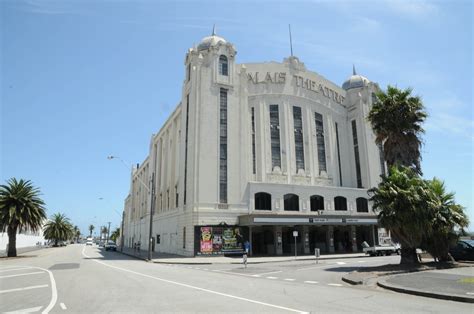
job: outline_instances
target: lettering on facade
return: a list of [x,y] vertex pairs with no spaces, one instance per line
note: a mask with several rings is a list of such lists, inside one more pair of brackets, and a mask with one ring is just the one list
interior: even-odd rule
[[[341,95],[336,91],[322,84],[307,78],[297,75],[293,75],[294,81],[295,86],[321,94],[326,97],[340,104],[344,102],[345,97]],[[250,81],[254,84],[286,84],[286,72],[267,72],[265,73],[255,72],[253,73],[247,73],[248,81]]]

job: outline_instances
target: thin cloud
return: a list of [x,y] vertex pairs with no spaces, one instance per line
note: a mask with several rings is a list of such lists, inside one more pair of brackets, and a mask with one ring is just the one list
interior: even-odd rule
[[448,133],[453,135],[466,137],[473,141],[474,141],[474,120],[463,117],[458,116],[447,113],[435,113],[426,121],[425,130],[430,131]]
[[16,8],[21,11],[35,14],[54,15],[89,15],[93,13],[77,6],[77,2],[69,1],[43,1],[29,0],[22,2],[18,2]]
[[427,17],[431,17],[439,12],[439,7],[432,2],[421,0],[388,0],[384,2],[386,3],[387,8],[398,15],[414,18]]

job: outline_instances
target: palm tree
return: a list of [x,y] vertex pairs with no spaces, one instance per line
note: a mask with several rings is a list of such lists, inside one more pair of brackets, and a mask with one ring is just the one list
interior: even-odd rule
[[424,131],[421,125],[427,116],[420,96],[411,96],[412,88],[402,90],[389,85],[385,94],[383,91],[376,93],[377,100],[373,105],[368,117],[376,136],[376,143],[383,146],[384,158],[389,168],[397,164],[412,168],[418,173],[422,174],[420,163],[421,159],[421,155],[420,151],[422,143],[421,136]]
[[430,204],[432,197],[428,183],[424,180],[411,168],[401,166],[397,167],[394,166],[390,168],[389,175],[383,178],[382,182],[376,187],[369,190],[370,199],[373,203],[373,209],[378,211],[378,218],[381,225],[389,230],[401,242],[401,264],[418,263],[416,252],[416,248],[420,247],[422,240],[427,234],[431,228],[430,211]]
[[106,226],[102,226],[104,227],[101,227],[101,238],[102,240],[102,235],[104,237],[105,239],[108,232],[108,228]]
[[51,218],[45,225],[44,231],[44,235],[45,239],[54,241],[54,245],[57,246],[59,241],[64,241],[69,239],[73,234],[73,228],[69,220],[65,215],[60,213],[55,213]]
[[449,247],[457,241],[458,235],[455,231],[456,228],[462,230],[469,224],[469,220],[464,212],[463,207],[455,202],[454,193],[447,193],[444,182],[436,178],[427,182],[433,199],[430,203],[431,207],[431,226],[429,234],[425,237],[423,245],[432,256],[438,260],[447,261],[451,260],[449,253]]
[[73,228],[73,237],[75,238],[75,242],[78,242],[80,235],[80,231],[78,226],[76,224]]
[[30,230],[34,232],[40,230],[46,217],[44,202],[39,196],[41,191],[38,188],[34,187],[31,181],[20,179],[19,181],[15,177],[7,181],[7,185],[0,185],[0,230],[3,232],[7,231],[9,240],[7,257],[17,257],[16,244],[16,237],[17,233],[26,230]]
[[92,237],[93,230],[95,229],[94,225],[90,224],[92,225],[89,225],[88,229],[90,233],[90,237]]
[[116,239],[119,238],[120,234],[120,229],[118,226],[112,233],[110,237],[112,241],[116,242]]

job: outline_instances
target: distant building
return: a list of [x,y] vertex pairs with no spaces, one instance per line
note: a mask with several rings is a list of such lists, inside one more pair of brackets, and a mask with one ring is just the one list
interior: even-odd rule
[[123,228],[124,246],[131,247],[140,240],[142,249],[148,241],[151,196],[149,192],[152,175],[156,177],[156,195],[153,222],[154,251],[186,255],[219,254],[239,250],[244,240],[250,240],[252,254],[271,255],[293,254],[295,248],[293,232],[298,231],[296,244],[299,254],[310,254],[318,247],[322,252],[350,252],[362,250],[360,244],[364,241],[371,243],[376,237],[377,217],[368,201],[367,189],[376,186],[385,170],[385,164],[371,128],[366,119],[379,86],[354,71],[341,87],[315,72],[309,71],[297,57],[286,58],[282,63],[274,62],[236,64],[236,47],[224,39],[214,34],[203,39],[198,46],[188,50],[184,62],[184,78],[181,101],[156,135],[152,135],[148,157],[132,171],[130,192],[125,201]]

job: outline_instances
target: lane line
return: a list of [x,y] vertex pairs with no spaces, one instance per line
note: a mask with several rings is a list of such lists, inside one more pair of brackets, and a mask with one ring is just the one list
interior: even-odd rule
[[304,283],[315,284],[319,283],[316,281],[304,281]]
[[[127,269],[111,265],[101,261],[95,259],[91,261],[93,261],[108,267],[112,268],[137,275],[152,279],[192,289],[205,292],[222,296],[230,298],[244,301],[256,304],[270,307],[285,310],[290,312],[303,313],[308,313],[308,312],[281,306],[241,297],[207,289],[178,282],[161,278],[148,275]],[[84,247],[82,254],[87,258],[91,258],[84,253]]]
[[238,273],[230,272],[223,270],[212,270],[216,272],[229,274],[233,275],[237,275],[249,277],[254,277],[254,275],[246,274]]
[[295,281],[295,279],[289,278],[287,278],[283,280],[287,281]]
[[343,286],[342,284],[338,284],[330,283],[327,285],[332,286],[340,287]]
[[23,270],[30,269],[30,267],[26,267],[22,268],[17,268],[2,270],[0,270],[0,272],[6,272],[10,271]]
[[271,274],[280,273],[284,271],[271,271],[273,272],[269,272],[261,273],[253,275],[254,276],[261,276]]
[[64,310],[67,310],[67,308],[64,303],[60,303],[60,307]]
[[8,278],[13,277],[24,276],[38,274],[43,274],[44,272],[40,271],[42,272],[34,272],[19,274],[10,275],[0,276],[0,278]]
[[334,265],[332,264],[328,265],[322,265],[310,267],[307,267],[294,270],[296,271],[301,271],[313,269],[320,268],[328,267]]
[[42,307],[43,306],[39,306],[37,307],[21,309],[9,312],[4,312],[4,314],[10,314],[29,313],[33,313],[39,311]]
[[337,262],[336,264],[340,265],[344,265],[348,263],[344,262]]
[[274,280],[279,278],[277,277],[273,277],[269,276],[271,277],[266,277],[267,279],[271,279]]
[[1,270],[5,270],[6,271],[12,268],[24,267],[25,268],[31,268],[28,266],[24,266],[13,265],[9,266],[4,266],[0,267]]
[[36,286],[31,286],[20,288],[11,289],[5,290],[0,290],[0,294],[12,292],[27,290],[35,289],[40,288],[44,288],[49,286],[47,285],[34,285]]

